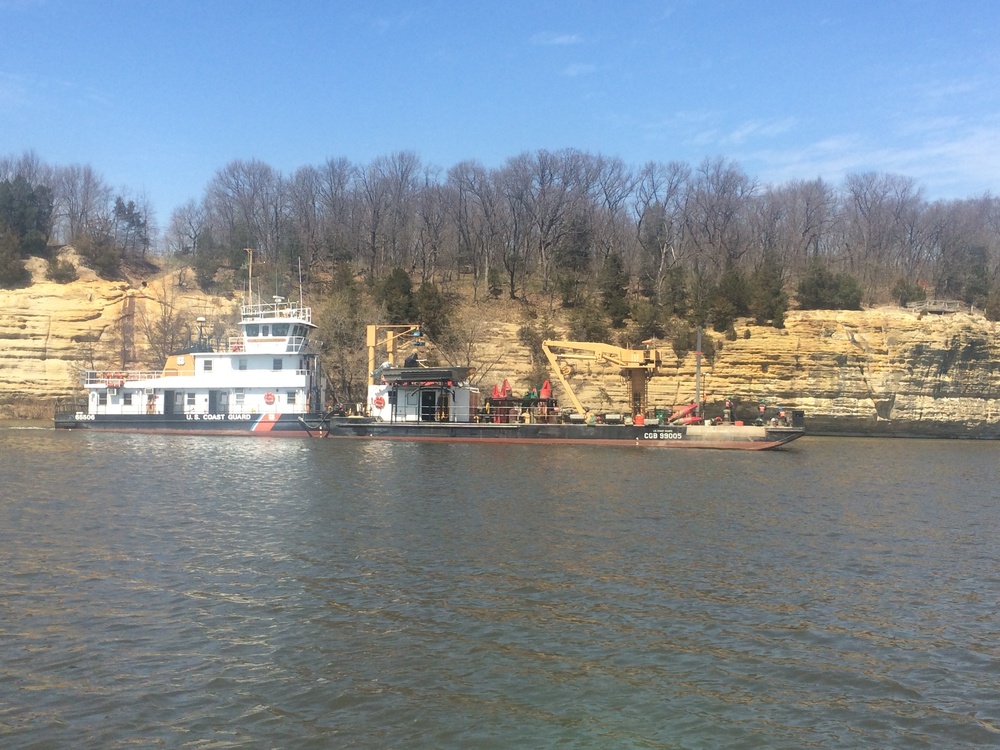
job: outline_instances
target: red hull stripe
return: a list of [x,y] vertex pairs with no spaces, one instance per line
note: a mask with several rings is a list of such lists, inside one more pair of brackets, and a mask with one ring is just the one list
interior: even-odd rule
[[271,431],[279,418],[279,414],[275,413],[264,413],[251,429],[251,431],[265,433]]

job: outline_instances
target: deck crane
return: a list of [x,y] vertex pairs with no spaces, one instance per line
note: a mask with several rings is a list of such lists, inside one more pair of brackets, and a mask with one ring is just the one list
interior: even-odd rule
[[554,373],[580,415],[586,411],[563,374],[558,360],[583,360],[607,363],[620,368],[622,377],[627,381],[629,388],[629,403],[633,414],[645,414],[647,409],[647,385],[649,378],[656,374],[661,363],[660,352],[654,348],[633,349],[623,348],[601,343],[552,340],[543,340],[542,349],[546,356]]
[[366,340],[368,352],[368,386],[375,385],[377,381],[376,365],[378,350],[385,349],[388,367],[396,367],[395,357],[398,343],[406,336],[417,345],[423,346],[422,333],[419,325],[411,324],[404,325],[368,325],[366,329]]

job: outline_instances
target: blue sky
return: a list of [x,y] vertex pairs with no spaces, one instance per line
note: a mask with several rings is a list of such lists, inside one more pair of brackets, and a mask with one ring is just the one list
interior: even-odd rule
[[0,0],[0,156],[32,149],[48,164],[91,164],[112,186],[147,195],[164,224],[173,208],[200,196],[215,172],[234,159],[259,159],[290,175],[297,167],[341,156],[357,164],[404,149],[443,169],[469,158],[493,167],[526,150],[574,148],[621,158],[631,165],[678,160],[695,166],[706,157],[729,157],[762,183],[821,177],[837,185],[850,172],[892,172],[916,178],[929,200],[973,197],[999,191],[1000,153],[1000,3],[989,0],[886,0],[810,2],[806,0],[643,0],[622,3],[507,0],[501,3],[218,0]]

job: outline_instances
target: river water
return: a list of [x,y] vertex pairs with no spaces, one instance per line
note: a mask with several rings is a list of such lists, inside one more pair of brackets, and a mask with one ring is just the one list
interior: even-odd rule
[[783,452],[755,453],[568,446],[480,446],[58,432],[0,426],[0,746],[7,748],[550,748],[948,748],[1000,746],[1000,485],[997,480],[1000,443],[806,438]]

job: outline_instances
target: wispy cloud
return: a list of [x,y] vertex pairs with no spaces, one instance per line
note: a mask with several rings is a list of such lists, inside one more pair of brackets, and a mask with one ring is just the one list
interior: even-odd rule
[[532,44],[543,46],[562,46],[579,44],[583,42],[583,38],[579,34],[543,32],[543,33],[535,34],[531,39]]
[[916,137],[909,137],[917,131],[912,127],[907,135],[897,132],[889,133],[884,142],[853,134],[844,134],[797,146],[754,150],[734,155],[749,172],[768,182],[778,183],[793,179],[820,177],[836,185],[851,173],[872,171],[896,173],[914,178],[925,190],[930,200],[974,197],[981,193],[998,191],[997,176],[1000,172],[1000,117],[991,122],[967,127],[951,123],[937,132],[930,128]]
[[755,139],[771,138],[788,133],[795,127],[797,120],[790,117],[769,121],[747,121],[724,135],[720,140],[720,145],[742,144]]

